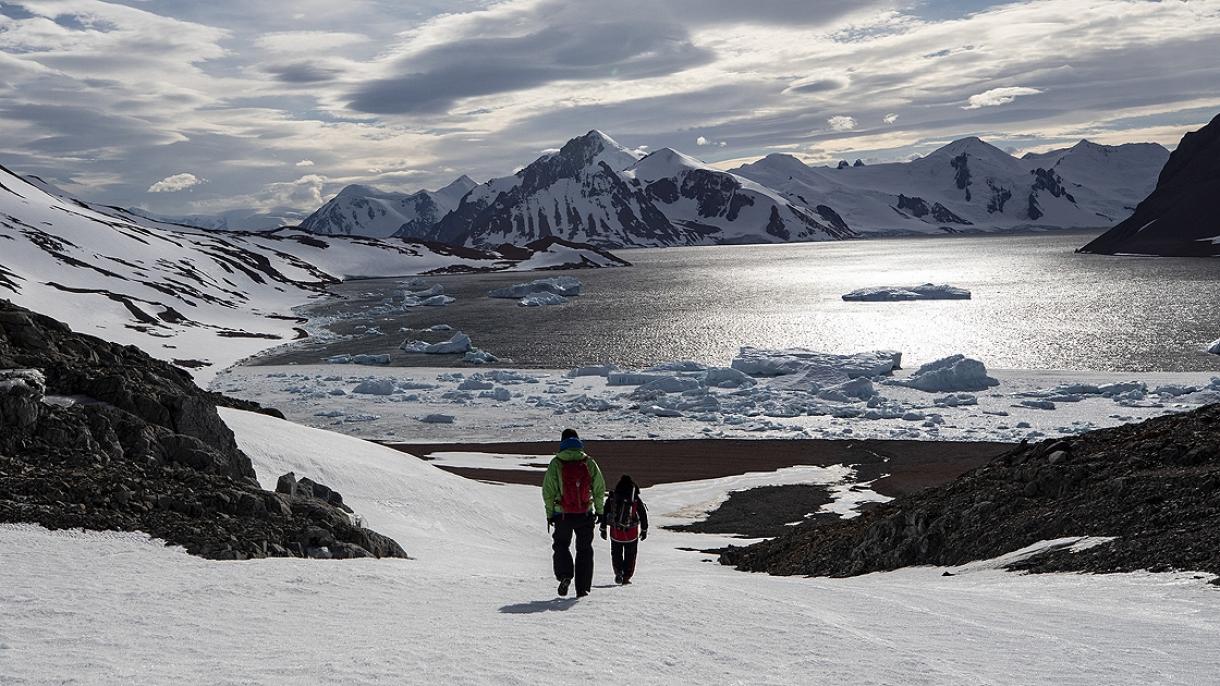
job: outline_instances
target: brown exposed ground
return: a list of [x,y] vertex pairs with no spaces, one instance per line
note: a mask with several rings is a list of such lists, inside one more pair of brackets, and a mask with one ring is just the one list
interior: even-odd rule
[[[813,440],[698,439],[694,440],[652,440],[588,441],[585,448],[596,460],[610,482],[627,473],[642,487],[662,483],[724,477],[754,471],[770,471],[796,465],[827,466],[837,464],[857,464],[862,482],[887,475],[872,486],[876,492],[895,497],[948,482],[967,471],[987,462],[1013,446],[1009,444],[988,442],[945,442],[878,440]],[[430,444],[389,444],[390,446],[423,458],[435,452],[477,452],[503,454],[546,455],[556,451],[556,442],[524,443]],[[447,468],[451,472],[475,479],[541,485],[543,470],[503,470]]]

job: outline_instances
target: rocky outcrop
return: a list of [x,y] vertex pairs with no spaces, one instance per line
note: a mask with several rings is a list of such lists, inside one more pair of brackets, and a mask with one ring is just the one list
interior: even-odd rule
[[1042,541],[1081,536],[1116,537],[1110,542],[1078,552],[1059,550],[1019,562],[1018,568],[1036,572],[1059,571],[1106,572],[1188,570],[1220,574],[1220,404],[1191,412],[1016,448],[945,486],[929,489],[877,507],[854,519],[819,526],[805,525],[775,539],[744,548],[729,548],[720,560],[744,570],[786,575],[848,576],[915,565],[955,565],[996,557]]
[[356,524],[347,509],[316,484],[285,494],[261,490],[249,458],[238,448],[234,435],[216,412],[215,396],[197,388],[186,373],[131,346],[121,346],[72,332],[66,325],[0,300],[0,522],[32,522],[51,528],[142,531],[205,557],[228,560],[270,556],[344,557],[377,556],[406,557],[398,543]]
[[1079,252],[1109,254],[1130,254],[1168,256],[1220,256],[1220,224],[1216,221],[1220,213],[1220,114],[1210,122],[1200,130],[1187,133],[1170,156],[1161,172],[1154,191],[1137,206],[1134,214],[1082,248]]

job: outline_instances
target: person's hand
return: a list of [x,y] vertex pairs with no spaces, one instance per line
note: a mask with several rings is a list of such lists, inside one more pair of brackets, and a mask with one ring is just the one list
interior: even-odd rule
[[600,537],[604,540],[608,539],[607,531],[607,527],[604,525],[600,527]]
[[640,538],[641,541],[646,540],[648,533],[646,529],[642,530],[641,529]]

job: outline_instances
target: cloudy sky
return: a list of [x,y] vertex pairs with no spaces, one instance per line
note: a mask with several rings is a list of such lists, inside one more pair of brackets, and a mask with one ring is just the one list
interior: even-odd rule
[[1055,0],[1006,4],[981,0],[510,0],[504,2],[357,0],[0,0],[0,165],[43,176],[84,198],[178,214],[285,206],[310,211],[349,182],[401,189],[434,188],[465,172],[480,181],[510,172],[573,136],[598,127],[629,147],[674,147],[725,168],[778,150],[818,164],[859,157],[872,161],[907,159],[960,136],[976,135],[1015,153],[1066,146],[1083,137],[1105,143],[1157,141],[1169,146],[1220,111],[1220,0]]

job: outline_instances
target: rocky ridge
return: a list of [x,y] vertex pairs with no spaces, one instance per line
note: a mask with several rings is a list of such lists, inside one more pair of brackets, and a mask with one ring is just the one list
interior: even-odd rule
[[321,557],[406,557],[397,542],[360,526],[337,494],[306,479],[282,478],[282,492],[272,493],[260,488],[250,461],[216,411],[217,400],[252,410],[250,403],[235,403],[197,389],[186,372],[154,359],[133,346],[122,346],[72,332],[65,324],[0,300],[0,523],[35,523],[50,528],[141,531],[211,559],[243,559],[274,556]]
[[1137,206],[1133,214],[1082,248],[1080,252],[1088,253],[1199,257],[1220,255],[1220,225],[1216,218],[1220,211],[1220,114],[1198,131],[1186,133],[1177,147],[1171,154],[1159,176],[1155,189]]
[[1113,537],[1111,541],[1083,550],[1058,549],[1016,563],[1009,567],[1034,572],[1069,571],[1097,573],[1182,570],[1220,574],[1220,404],[1195,411],[1082,434],[1077,437],[1022,445],[944,486],[932,488],[880,505],[853,519],[827,524],[805,524],[782,536],[747,547],[723,550],[721,562],[743,570],[785,575],[849,576],[919,565],[954,566],[1004,555],[1042,541],[1074,537]]

